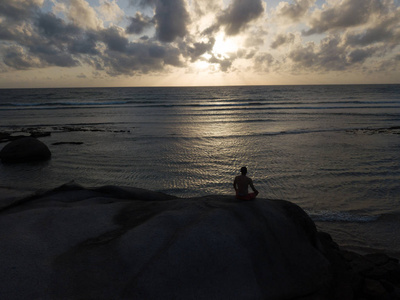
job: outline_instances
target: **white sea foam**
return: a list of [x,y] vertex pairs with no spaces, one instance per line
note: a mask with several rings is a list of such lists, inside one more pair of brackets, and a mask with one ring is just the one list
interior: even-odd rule
[[348,212],[336,211],[322,210],[320,211],[306,211],[311,218],[315,221],[324,222],[352,222],[357,223],[374,222],[379,219],[380,215],[366,215]]

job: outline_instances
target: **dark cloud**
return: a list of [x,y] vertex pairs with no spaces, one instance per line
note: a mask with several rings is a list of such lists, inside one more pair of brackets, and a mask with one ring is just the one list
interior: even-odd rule
[[366,24],[373,15],[379,14],[384,8],[381,0],[347,0],[335,3],[335,5],[324,10],[316,12],[310,22],[310,29],[303,32],[303,34],[308,35],[322,33],[333,30],[338,30],[358,26],[364,24]]
[[264,72],[269,73],[272,66],[273,67],[276,63],[276,61],[272,55],[268,53],[260,53],[256,55],[254,59],[254,70],[258,72]]
[[[13,68],[18,69],[43,68],[49,66],[72,67],[79,65],[79,61],[69,51],[69,46],[82,32],[79,28],[71,24],[67,24],[61,19],[52,14],[35,13],[30,19],[24,19],[21,21],[13,20],[14,27],[9,23],[2,23],[0,28],[9,28],[6,38],[15,42],[16,44],[6,48],[3,58],[5,64]],[[5,38],[3,29],[1,31],[0,37]]]
[[225,27],[225,34],[229,36],[233,36],[238,34],[244,30],[250,22],[255,20],[261,16],[264,10],[262,3],[262,0],[233,0],[233,2],[224,10],[219,14],[215,23],[203,31],[202,34],[209,36],[218,31],[220,27]]
[[346,35],[346,44],[353,46],[366,46],[377,43],[384,43],[388,46],[397,46],[400,42],[400,9],[387,16],[382,16],[377,22],[372,24],[366,29],[359,32],[351,32]]
[[187,27],[190,21],[189,13],[187,12],[185,0],[140,0],[139,3],[143,6],[152,6],[155,10],[155,14],[152,21],[154,22],[156,29],[156,34],[158,39],[163,42],[172,42],[179,37],[182,38],[187,34]]
[[[37,12],[29,17],[19,21],[12,19],[13,24],[17,24],[19,27],[7,26],[12,21],[0,23],[0,39],[16,42],[10,46],[2,46],[2,56],[4,64],[9,67],[20,70],[53,66],[66,67],[74,67],[85,63],[91,65],[97,70],[102,70],[111,75],[146,73],[153,71],[163,71],[167,65],[178,66],[183,66],[181,53],[178,48],[168,45],[164,45],[152,40],[143,40],[137,43],[130,42],[121,28],[114,26],[108,28],[88,29],[81,28],[58,17],[51,13],[41,13]],[[20,11],[19,16],[24,15]]]
[[227,72],[232,66],[234,59],[235,58],[218,58],[214,56],[213,56],[207,61],[210,63],[214,64],[218,64],[222,72]]
[[17,21],[25,19],[30,17],[31,15],[39,10],[39,6],[37,5],[41,2],[29,0],[24,1],[2,0],[0,2],[0,16],[13,20]]
[[131,17],[129,26],[125,29],[128,34],[142,34],[145,29],[150,27],[154,25],[150,17],[146,16],[143,16],[140,12],[136,12],[136,13],[135,17]]
[[376,51],[376,49],[374,48],[365,48],[361,49],[357,49],[353,51],[350,52],[348,56],[349,62],[351,64],[358,63],[362,63],[367,59],[373,55]]
[[24,0],[17,1],[11,0],[0,0],[0,40],[9,40],[18,41],[24,38],[23,35],[31,33],[31,29],[26,25],[25,21],[29,22],[40,12],[38,4],[40,3],[40,1],[28,0],[24,1]]
[[73,54],[97,55],[101,53],[96,49],[97,45],[96,44],[98,40],[98,34],[94,32],[90,31],[87,31],[82,34],[78,36],[77,36],[73,39],[69,45],[69,51]]
[[304,46],[300,46],[290,52],[288,57],[295,63],[295,70],[303,70],[307,69],[311,71],[340,71],[345,70],[348,64],[345,48],[340,44],[340,40],[336,37],[329,37],[322,40],[319,46],[317,46],[313,43],[309,43]]
[[179,37],[183,38],[187,33],[187,28],[186,28],[189,23],[189,15],[186,9],[185,0],[158,0],[157,2],[154,19],[155,19],[157,35],[160,41],[165,42],[171,42]]
[[281,34],[277,35],[274,41],[272,42],[271,47],[273,49],[275,49],[285,44],[293,43],[295,38],[295,36],[293,33],[289,33],[287,34]]
[[39,31],[40,35],[47,37],[51,39],[62,40],[64,41],[72,39],[77,35],[81,34],[82,30],[78,27],[72,24],[68,24],[63,20],[55,16],[54,14],[49,13],[47,14],[40,14],[37,20],[37,28]]
[[225,33],[228,35],[236,35],[242,31],[247,25],[247,24],[261,16],[264,10],[261,0],[234,0],[226,10],[225,9],[222,13],[218,18],[218,25],[225,26]]
[[116,52],[107,50],[102,54],[101,59],[92,60],[92,65],[99,70],[105,70],[109,75],[113,76],[125,74],[126,75],[133,75],[139,73],[148,73],[154,71],[163,71],[167,65],[178,66],[182,66],[182,62],[180,60],[180,53],[178,49],[170,46],[160,45],[149,43],[129,43],[125,52]]
[[195,42],[191,45],[181,44],[180,47],[182,49],[186,49],[185,53],[185,56],[190,57],[192,62],[196,61],[199,57],[208,52],[211,52],[215,43],[215,39],[213,38],[209,38],[211,39],[207,42]]
[[289,53],[289,58],[294,62],[296,67],[299,68],[305,67],[306,68],[312,68],[317,66],[317,63],[318,55],[315,51],[315,45],[312,43],[310,43],[305,46],[299,47],[297,49],[293,50]]
[[18,70],[24,70],[39,67],[41,67],[41,62],[36,58],[32,57],[32,56],[27,54],[22,47],[16,46],[10,46],[5,49],[3,54],[4,58],[3,60],[5,65]]
[[374,56],[374,55],[379,49],[374,47],[353,49],[345,45],[339,36],[329,36],[321,41],[319,45],[313,43],[309,43],[305,46],[299,46],[290,52],[288,57],[294,62],[295,70],[324,71],[342,71],[347,70],[355,65],[362,64],[369,58]]
[[129,43],[128,39],[124,36],[122,32],[116,27],[110,27],[108,28],[100,31],[99,34],[101,40],[107,45],[108,49],[112,51],[125,52]]
[[315,0],[295,0],[294,3],[290,4],[287,2],[281,2],[278,12],[277,11],[278,16],[284,17],[293,21],[299,21],[308,11],[313,4],[314,4]]
[[170,45],[160,44],[153,41],[148,41],[137,43],[129,42],[122,37],[119,32],[113,31],[108,31],[108,41],[105,41],[107,49],[90,62],[98,70],[105,70],[108,74],[112,76],[125,74],[130,75],[141,73],[148,73],[154,71],[162,71],[169,65],[179,67],[183,65],[179,49]]

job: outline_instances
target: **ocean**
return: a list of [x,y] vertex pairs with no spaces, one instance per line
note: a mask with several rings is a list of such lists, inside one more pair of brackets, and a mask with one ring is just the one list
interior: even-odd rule
[[[380,251],[400,258],[400,85],[331,85],[327,86],[263,86],[119,88],[21,89],[0,89],[0,131],[14,136],[40,132],[40,138],[52,151],[52,159],[46,162],[23,164],[0,164],[0,186],[21,189],[51,189],[71,181],[86,186],[114,185],[140,187],[183,197],[192,197],[213,194],[233,194],[233,180],[243,165],[247,167],[261,198],[289,200],[301,206],[313,219],[320,230],[328,232],[344,248],[364,253]],[[0,149],[7,143],[1,142]]]

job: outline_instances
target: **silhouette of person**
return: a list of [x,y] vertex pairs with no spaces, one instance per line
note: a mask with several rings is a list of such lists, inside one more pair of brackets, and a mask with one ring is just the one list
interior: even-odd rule
[[[236,198],[240,200],[251,200],[255,199],[259,192],[254,187],[252,179],[246,176],[247,172],[247,168],[246,167],[242,167],[240,171],[241,171],[241,175],[235,177],[233,184],[233,186],[236,192]],[[253,193],[249,193],[248,190],[248,186],[250,186],[253,191]]]

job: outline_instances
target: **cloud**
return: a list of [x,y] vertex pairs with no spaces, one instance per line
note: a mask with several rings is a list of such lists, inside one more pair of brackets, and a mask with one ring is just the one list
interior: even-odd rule
[[174,42],[178,37],[183,38],[188,32],[187,27],[190,21],[189,13],[187,12],[185,0],[143,0],[139,1],[141,5],[146,6],[155,7],[155,14],[153,18],[153,22],[155,23],[156,30],[156,34],[158,39],[163,42]]
[[274,41],[272,42],[271,47],[272,49],[276,49],[281,46],[287,44],[293,43],[295,39],[295,35],[293,33],[290,33],[286,34],[279,34],[276,36]]
[[0,0],[0,15],[8,19],[18,21],[25,18],[29,18],[32,14],[38,11],[43,4],[44,0]]
[[77,35],[73,40],[72,39],[68,45],[68,50],[71,54],[76,55],[98,55],[100,54],[97,44],[99,38],[97,33],[96,32],[88,31],[84,31],[81,35]]
[[[370,58],[380,60],[393,51],[400,45],[400,9],[394,5],[393,1],[365,0],[344,0],[328,2],[319,9],[314,11],[309,22],[310,28],[302,32],[305,37],[314,34],[328,34],[318,43],[299,44],[287,54],[293,65],[293,71],[323,72],[355,70],[363,64],[365,70],[372,67]],[[277,36],[270,48],[281,45],[286,39],[282,36]]]
[[227,72],[232,66],[232,64],[234,60],[234,58],[218,58],[214,56],[213,56],[207,61],[210,63],[214,64],[218,64],[222,72]]
[[186,10],[186,6],[184,0],[158,0],[157,2],[154,19],[155,19],[157,35],[160,41],[165,42],[171,42],[179,37],[183,38],[187,33],[187,26],[189,22],[189,15]]
[[136,12],[135,17],[129,17],[130,23],[126,29],[127,34],[142,34],[145,29],[153,26],[154,25],[150,17],[144,16],[139,12]]
[[[84,24],[65,20],[51,13],[42,13],[38,12],[25,19],[15,21],[19,27],[7,26],[10,22],[2,21],[0,28],[0,38],[17,42],[15,45],[8,46],[2,45],[1,50],[3,60],[5,65],[13,69],[22,70],[36,68],[43,68],[51,66],[68,67],[74,67],[85,63],[91,65],[97,70],[102,70],[113,76],[125,74],[130,75],[155,71],[160,72],[166,70],[167,65],[180,67],[184,64],[181,53],[178,48],[170,45],[163,45],[151,40],[136,42],[130,42],[125,34],[125,30],[115,25],[107,28],[89,28]],[[15,28],[11,30],[4,30],[7,28]],[[20,27],[23,29],[15,30]]]
[[381,0],[346,0],[342,1],[332,2],[331,6],[325,6],[325,9],[315,11],[312,16],[310,23],[310,29],[303,32],[306,35],[317,34],[335,30],[340,30],[365,24],[372,18],[372,16],[380,13],[384,7]]
[[124,52],[118,51],[116,52],[109,49],[105,49],[100,58],[92,60],[91,63],[97,70],[105,70],[110,76],[125,75],[131,75],[140,73],[144,74],[155,71],[164,72],[167,65],[180,67],[182,63],[180,60],[180,53],[178,49],[171,46],[167,46],[151,43],[129,43]]
[[262,72],[269,73],[272,67],[277,63],[274,57],[269,53],[266,53],[262,52],[264,53],[259,53],[255,56],[254,61],[254,70],[258,72]]
[[233,2],[229,5],[227,9],[222,12],[218,17],[217,22],[217,26],[225,26],[225,33],[229,36],[237,35],[246,28],[246,27],[251,21],[255,20],[261,16],[264,10],[261,0],[233,0]]
[[123,11],[118,5],[115,0],[109,1],[111,0],[101,0],[101,4],[98,10],[105,21],[117,21],[122,20],[124,16],[124,12]]
[[41,67],[42,64],[38,58],[34,57],[33,57],[27,53],[26,52],[23,47],[19,46],[9,46],[11,47],[7,47],[4,51],[4,63],[8,66],[18,70],[24,70],[33,68],[37,67]]
[[40,34],[52,40],[64,40],[73,39],[77,35],[81,33],[81,29],[79,27],[72,24],[68,24],[63,20],[57,17],[51,13],[46,14],[40,14],[37,19],[37,28]]
[[185,56],[186,56],[190,57],[192,62],[196,61],[199,57],[208,52],[211,52],[215,43],[215,39],[213,38],[209,38],[211,39],[207,42],[196,42],[192,44],[194,45],[182,45],[180,46],[181,48],[186,47],[186,51]]
[[220,2],[217,0],[198,0],[192,2],[193,6],[193,10],[196,16],[201,16],[199,17],[206,15],[206,14],[218,11],[220,8]]
[[257,19],[261,16],[264,11],[264,7],[261,0],[233,0],[229,6],[218,14],[214,23],[203,31],[202,34],[208,36],[212,36],[216,32],[222,27],[224,27],[225,33],[228,36],[233,36],[237,35],[243,31],[247,28],[248,24]]
[[88,2],[84,0],[65,0],[63,3],[59,4],[58,8],[60,11],[63,10],[67,17],[73,24],[83,28],[91,29],[95,29],[103,27],[103,23],[98,17],[96,12],[94,8],[90,6]]
[[[380,72],[394,69],[399,66],[400,30],[400,7],[392,0],[351,0],[329,1],[297,0],[283,2],[270,11],[282,19],[270,18],[266,13],[264,0],[200,0],[196,1],[180,0],[130,0],[129,15],[123,15],[122,2],[115,0],[0,0],[0,71],[44,68],[52,66],[68,68],[79,66],[89,67],[97,74],[107,74],[111,76],[167,73],[176,68],[190,68],[197,61],[207,62],[214,71],[229,72],[251,68],[257,72],[272,72],[313,73],[318,74],[341,71]],[[214,53],[216,38],[228,42],[219,50],[219,54]],[[282,27],[282,20],[288,24]],[[94,1],[98,7],[91,6]]]
[[100,40],[104,42],[110,51],[124,52],[126,51],[129,43],[128,39],[123,35],[123,30],[115,26],[111,27],[103,30],[99,32]]
[[345,45],[340,36],[329,36],[320,41],[319,46],[313,42],[310,42],[305,45],[299,45],[289,53],[288,57],[294,64],[294,71],[300,71],[304,72],[305,70],[314,71],[344,71],[354,66],[364,62],[375,54],[379,50],[375,48],[352,49]]
[[295,0],[294,3],[290,4],[287,2],[280,2],[277,8],[277,14],[279,17],[283,17],[290,20],[294,22],[298,21],[307,13],[310,8],[315,2],[315,0]]
[[347,45],[356,46],[367,46],[376,43],[384,43],[388,46],[392,47],[398,45],[400,40],[400,9],[394,9],[389,13],[379,17],[374,23],[370,24],[364,29],[354,32],[348,32],[345,37]]
[[362,63],[368,58],[372,56],[377,50],[376,48],[365,48],[363,49],[357,49],[349,53],[348,58],[350,64],[358,63]]

